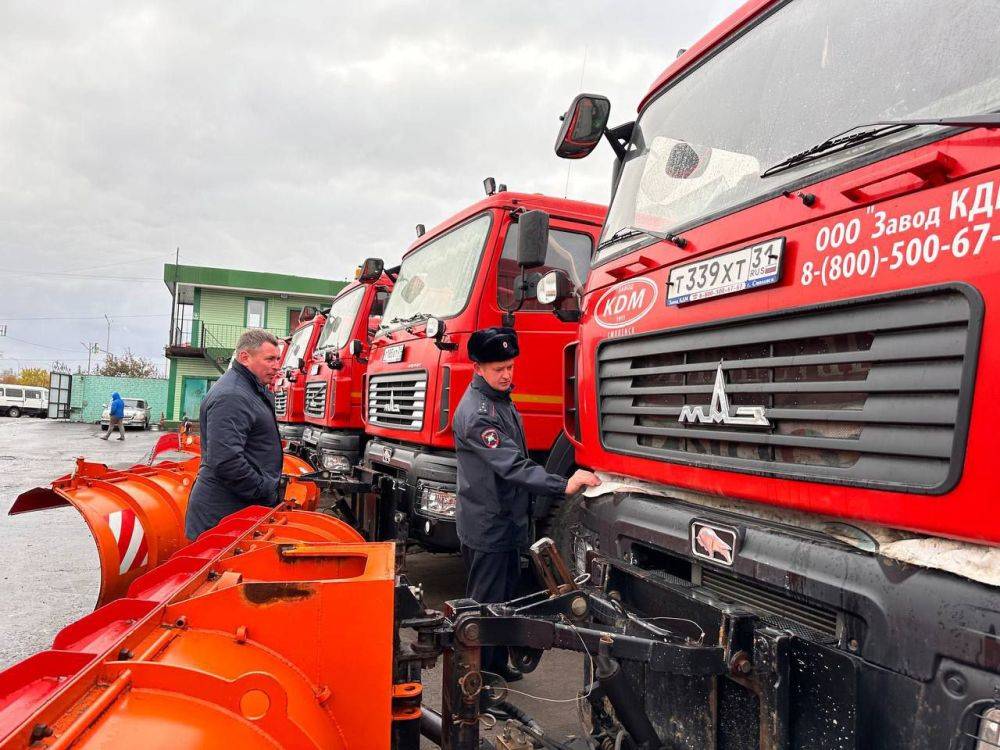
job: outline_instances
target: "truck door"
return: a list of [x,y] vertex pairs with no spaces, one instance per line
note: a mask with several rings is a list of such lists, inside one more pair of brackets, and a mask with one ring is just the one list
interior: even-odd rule
[[[561,427],[562,385],[562,355],[564,347],[576,338],[577,324],[561,322],[552,315],[551,307],[539,304],[533,297],[525,300],[515,317],[521,355],[515,373],[516,388],[513,397],[524,418],[526,431],[532,448],[549,447]],[[582,288],[588,273],[593,246],[593,236],[553,219],[549,235],[549,243],[544,266],[527,272],[532,276],[556,269],[564,270],[578,287]],[[511,223],[508,228],[498,268],[497,303],[502,310],[514,306],[514,291],[520,270],[516,260],[518,225]]]

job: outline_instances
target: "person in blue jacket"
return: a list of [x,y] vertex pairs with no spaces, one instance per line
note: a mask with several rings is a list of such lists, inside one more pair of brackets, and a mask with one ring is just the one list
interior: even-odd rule
[[185,518],[185,534],[191,540],[213,528],[225,517],[248,506],[257,505],[273,506],[277,504],[283,460],[281,441],[275,417],[273,395],[266,386],[273,381],[280,367],[278,339],[263,329],[248,329],[239,338],[231,368],[211,387],[201,404],[199,418],[202,458],[197,479],[191,493]]
[[117,428],[120,432],[119,441],[124,441],[125,435],[123,422],[125,411],[125,404],[122,398],[118,392],[113,392],[109,408],[109,422],[107,430],[101,439],[108,440],[113,431]]

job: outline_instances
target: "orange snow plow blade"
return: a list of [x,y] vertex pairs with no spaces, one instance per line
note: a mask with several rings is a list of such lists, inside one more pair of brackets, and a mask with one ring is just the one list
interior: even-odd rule
[[[175,450],[177,460],[161,460],[154,464],[142,464],[121,470],[112,470],[105,465],[78,459],[74,472],[53,481],[50,487],[37,487],[21,494],[9,509],[10,516],[72,504],[83,516],[97,545],[101,569],[101,584],[96,607],[122,596],[137,577],[159,565],[187,543],[184,531],[184,521],[189,495],[197,475],[200,461],[200,446],[196,437],[182,433],[162,436],[151,460]],[[290,476],[284,500],[306,510],[315,510],[320,491],[314,483],[293,478],[313,470],[311,466],[300,458],[285,454],[282,472]]]
[[[282,508],[249,508],[225,519],[220,527],[179,551],[160,567],[134,580],[125,596],[61,630],[52,647],[0,673],[0,748],[179,748],[336,748],[378,750],[390,748],[393,690],[394,545],[358,542],[356,531],[330,516]],[[280,542],[282,528],[310,529],[328,541]]]

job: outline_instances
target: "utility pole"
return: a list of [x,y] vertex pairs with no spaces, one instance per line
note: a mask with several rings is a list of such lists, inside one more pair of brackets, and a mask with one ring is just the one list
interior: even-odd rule
[[80,342],[81,346],[87,349],[88,357],[87,374],[91,374],[91,354],[98,352],[98,344],[95,342],[92,343]]
[[107,322],[107,331],[106,346],[105,351],[107,355],[110,355],[110,333],[112,322],[108,315],[105,312],[104,317]]

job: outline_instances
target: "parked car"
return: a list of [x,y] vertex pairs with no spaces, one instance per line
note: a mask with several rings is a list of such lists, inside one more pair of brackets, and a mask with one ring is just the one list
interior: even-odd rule
[[18,385],[0,385],[0,414],[16,418],[22,415],[36,416],[44,418],[47,414],[48,404],[48,390],[44,388]]
[[[127,398],[123,398],[125,405],[125,409],[123,421],[123,427],[128,428],[133,427],[145,430],[150,429],[151,414],[149,405],[147,401],[141,399]],[[106,403],[100,422],[102,430],[107,430],[109,423],[109,408]]]

